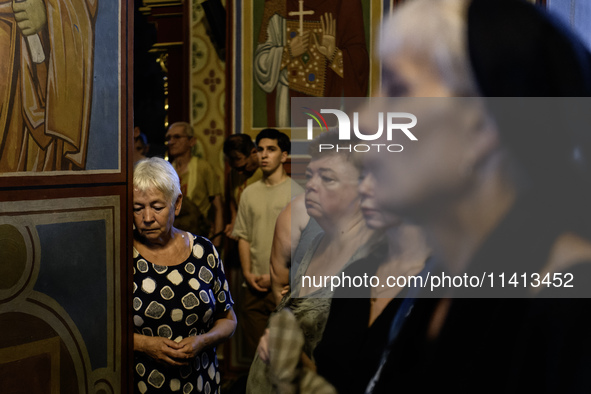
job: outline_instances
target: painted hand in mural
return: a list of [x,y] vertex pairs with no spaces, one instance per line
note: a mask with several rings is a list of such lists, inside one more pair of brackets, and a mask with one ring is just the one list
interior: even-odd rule
[[322,37],[320,43],[314,34],[313,37],[318,51],[326,57],[331,62],[336,51],[336,19],[333,19],[332,13],[325,13],[323,18],[321,15],[320,19],[322,32]]
[[12,5],[15,19],[19,28],[26,37],[37,33],[43,29],[46,26],[47,22],[46,8],[43,0],[15,0]]
[[292,57],[297,57],[305,53],[308,49],[309,43],[310,31],[306,31],[301,35],[296,35],[290,42],[289,40],[290,53]]

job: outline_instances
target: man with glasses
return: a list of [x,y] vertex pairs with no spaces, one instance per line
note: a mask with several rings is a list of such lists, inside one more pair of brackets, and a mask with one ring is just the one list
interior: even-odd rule
[[[176,122],[170,126],[165,138],[168,149],[168,153],[173,165],[179,176],[181,183],[181,192],[186,199],[183,200],[183,208],[177,219],[193,224],[185,225],[193,228],[184,228],[175,221],[174,225],[187,231],[193,231],[200,235],[210,238],[213,244],[218,248],[221,242],[221,236],[214,237],[214,235],[221,233],[223,229],[223,210],[221,192],[221,185],[211,165],[205,160],[192,155],[192,150],[196,143],[193,128],[187,122]],[[196,206],[197,210],[192,205]]]

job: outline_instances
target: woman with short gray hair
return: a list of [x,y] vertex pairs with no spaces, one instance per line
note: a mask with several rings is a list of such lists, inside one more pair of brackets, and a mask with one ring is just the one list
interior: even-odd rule
[[134,368],[134,389],[136,393],[169,392],[202,392],[219,393],[221,379],[216,354],[215,346],[230,338],[236,328],[236,318],[232,308],[233,303],[218,252],[208,239],[173,228],[174,216],[180,211],[182,200],[178,175],[170,163],[163,159],[155,157],[140,161],[135,165],[133,184],[134,188],[133,205],[134,232],[133,267],[134,276],[133,297],[134,349],[135,353]]

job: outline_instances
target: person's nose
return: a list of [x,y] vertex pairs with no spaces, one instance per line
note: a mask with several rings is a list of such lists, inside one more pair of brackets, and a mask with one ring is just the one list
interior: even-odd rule
[[376,179],[371,172],[367,172],[363,174],[363,176],[358,187],[359,194],[363,197],[370,197],[375,195]]
[[310,176],[307,180],[306,184],[305,185],[305,191],[307,192],[315,190],[317,185],[317,180],[315,176]]
[[147,208],[149,209],[145,209],[144,212],[143,221],[146,223],[150,223],[154,221],[154,215],[151,209]]
[[369,176],[367,175],[360,180],[358,188],[359,195],[363,198],[368,197],[370,194]]

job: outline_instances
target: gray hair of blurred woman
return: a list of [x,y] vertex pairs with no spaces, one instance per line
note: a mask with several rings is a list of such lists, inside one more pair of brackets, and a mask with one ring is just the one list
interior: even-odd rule
[[466,17],[469,0],[448,0],[444,1],[422,0],[413,0],[395,12],[390,18],[386,19],[381,28],[378,45],[379,56],[383,59],[400,54],[412,57],[431,67],[433,72],[437,73],[445,85],[457,96],[471,97],[480,95],[472,73],[470,62],[467,54],[466,39],[467,24]]
[[[591,97],[591,55],[582,42],[554,16],[529,2],[513,0],[412,0],[404,3],[385,21],[380,34],[379,53],[384,62],[386,94],[396,97],[396,75],[388,76],[388,61],[400,57],[409,57],[415,64],[430,68],[450,90],[454,96],[492,98],[485,100],[488,114],[496,123],[501,144],[511,152],[511,157],[518,165],[512,167],[525,175],[531,186],[537,188],[540,195],[552,195],[575,196],[583,185],[588,188],[588,176],[591,166],[591,142],[587,135],[586,128],[588,111],[579,107],[586,102],[546,100],[525,107],[520,101],[510,106],[493,98],[523,98]],[[389,86],[387,77],[393,78]]]
[[133,184],[134,189],[145,192],[152,189],[156,189],[163,193],[169,203],[174,204],[181,193],[180,186],[180,181],[177,173],[171,164],[167,161],[158,157],[152,157],[138,162],[134,167]]

